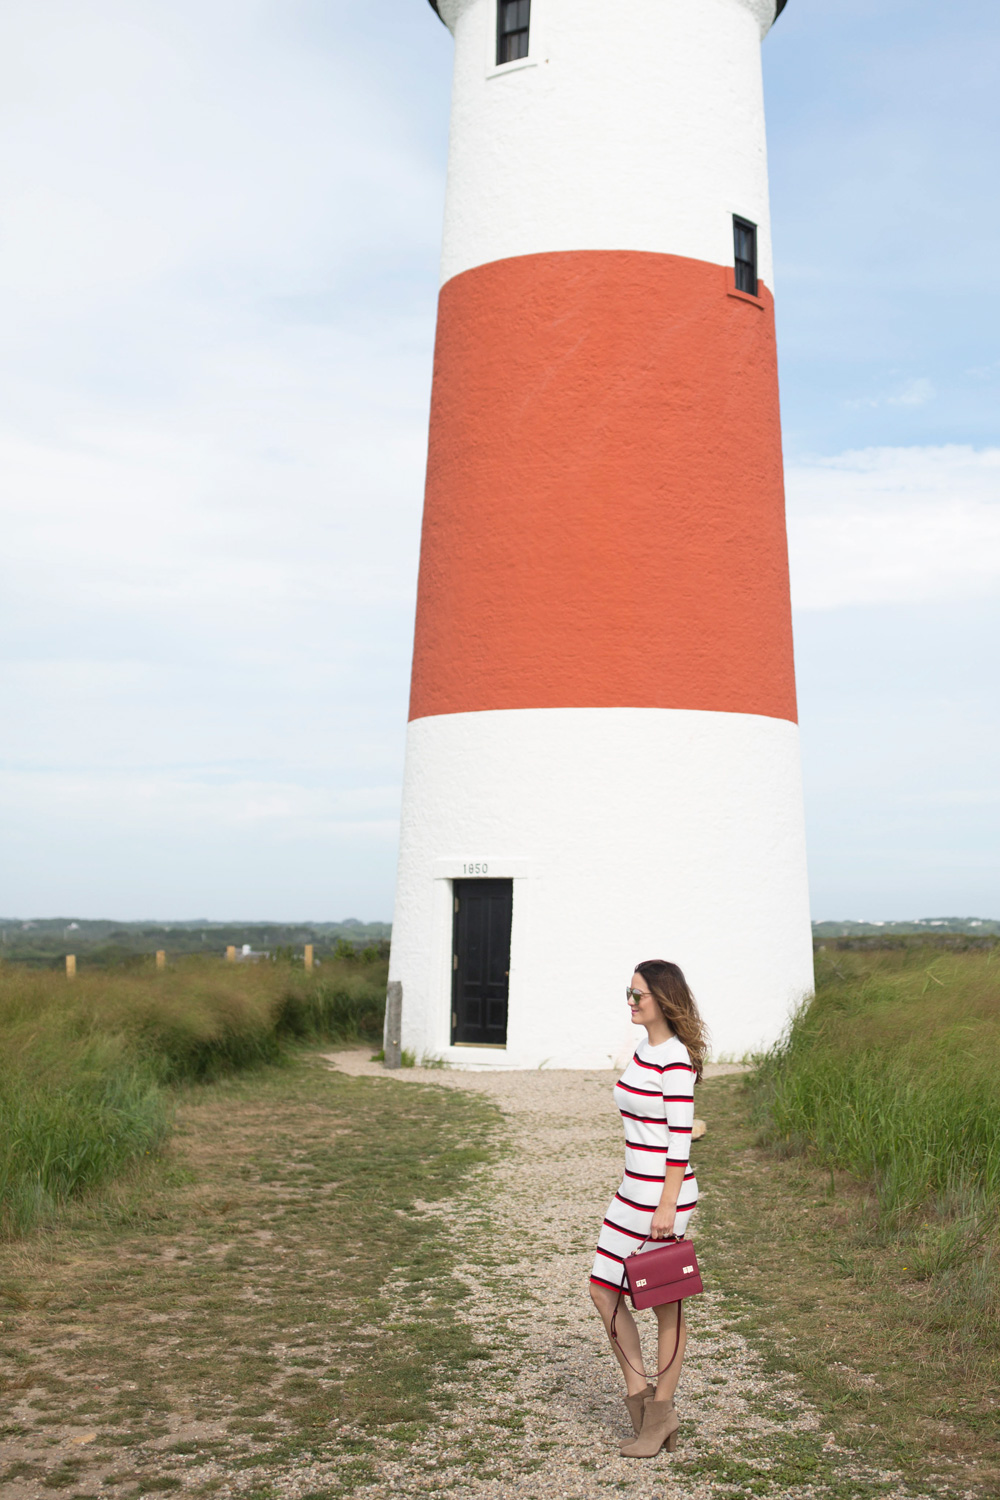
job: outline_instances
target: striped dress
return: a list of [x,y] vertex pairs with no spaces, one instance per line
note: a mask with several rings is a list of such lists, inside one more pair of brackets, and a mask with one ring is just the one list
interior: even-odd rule
[[624,1123],[626,1146],[624,1176],[604,1218],[590,1280],[618,1291],[623,1281],[623,1261],[648,1236],[654,1211],[661,1197],[666,1163],[685,1163],[686,1169],[674,1223],[674,1234],[683,1236],[698,1198],[697,1182],[689,1160],[694,1113],[693,1098],[696,1075],[686,1048],[675,1036],[655,1047],[644,1037],[614,1089],[614,1097]]

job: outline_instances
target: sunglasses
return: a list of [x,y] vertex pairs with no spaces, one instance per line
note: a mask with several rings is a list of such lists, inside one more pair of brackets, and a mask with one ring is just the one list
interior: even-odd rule
[[642,999],[650,995],[651,992],[638,990],[628,987],[626,990],[626,997],[629,1003],[641,1004]]

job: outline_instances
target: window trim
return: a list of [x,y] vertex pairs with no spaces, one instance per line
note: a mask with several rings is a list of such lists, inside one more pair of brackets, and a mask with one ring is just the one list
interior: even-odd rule
[[[734,269],[730,267],[726,267],[726,294],[730,297],[751,304],[762,311],[769,305],[759,291],[757,296],[738,289],[735,285]],[[763,285],[758,277],[758,289]]]

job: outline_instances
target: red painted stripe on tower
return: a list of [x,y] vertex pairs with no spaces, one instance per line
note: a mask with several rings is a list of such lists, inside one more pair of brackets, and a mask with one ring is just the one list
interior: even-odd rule
[[528,256],[491,263],[454,277],[441,291],[437,336],[410,717],[513,708],[642,706],[737,712],[796,718],[772,299],[763,287],[760,305],[726,293],[732,274],[716,264],[648,253],[581,251]]

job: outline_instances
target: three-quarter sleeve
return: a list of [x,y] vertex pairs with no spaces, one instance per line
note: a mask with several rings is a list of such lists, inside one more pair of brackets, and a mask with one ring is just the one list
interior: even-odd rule
[[695,1071],[689,1063],[676,1062],[666,1065],[661,1077],[668,1134],[667,1161],[674,1163],[687,1163],[689,1159],[694,1116],[694,1099]]

